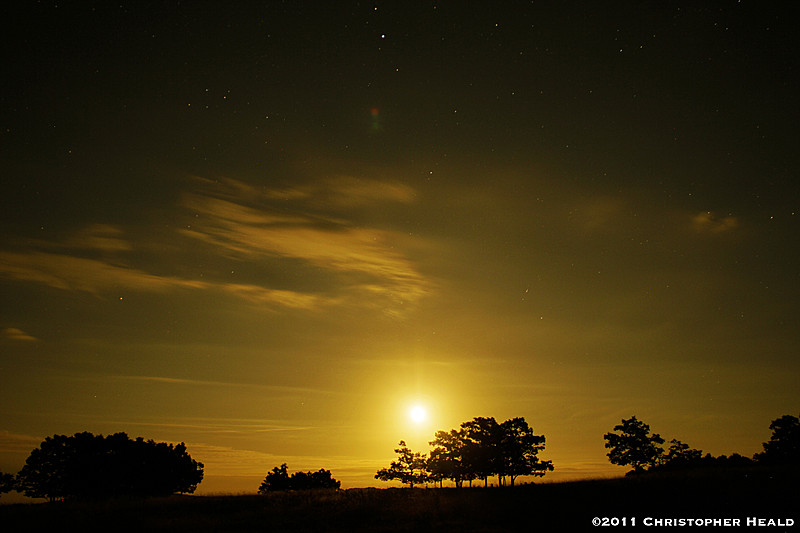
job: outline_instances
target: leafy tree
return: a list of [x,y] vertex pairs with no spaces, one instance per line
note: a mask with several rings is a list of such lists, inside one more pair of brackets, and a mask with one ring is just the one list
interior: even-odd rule
[[484,480],[484,486],[488,486],[488,477],[500,472],[498,461],[499,449],[502,436],[502,429],[493,417],[486,418],[482,417],[477,417],[472,420],[462,423],[461,427],[465,433],[465,445],[463,453],[468,470],[476,477]]
[[441,488],[445,479],[449,479],[446,475],[447,468],[443,467],[444,463],[443,450],[438,448],[431,450],[431,451],[426,463],[426,469],[427,481],[433,483],[434,485],[438,483]]
[[800,461],[800,419],[791,415],[785,415],[772,421],[769,428],[773,432],[768,442],[763,443],[764,451],[755,455],[755,459],[761,463],[770,464],[776,464],[791,463]]
[[614,427],[614,431],[621,433],[608,433],[604,435],[606,442],[605,447],[610,449],[607,455],[612,464],[624,465],[631,465],[634,473],[639,473],[657,464],[663,452],[661,445],[666,441],[658,434],[650,434],[650,426],[632,417],[627,420],[623,419],[621,424]]
[[287,464],[283,463],[280,467],[274,467],[272,471],[267,474],[259,489],[259,493],[263,494],[269,491],[282,491],[289,490],[290,484],[290,477],[289,477]]
[[544,435],[535,435],[523,417],[516,417],[498,424],[494,418],[477,417],[461,425],[466,435],[466,443],[464,455],[469,471],[475,476],[483,479],[486,487],[490,475],[498,475],[498,484],[503,486],[507,477],[511,486],[519,475],[543,476],[546,472],[554,469],[551,461],[540,461],[537,457],[538,452],[544,449],[545,439]]
[[[657,471],[668,471],[707,468],[731,468],[751,466],[755,461],[734,452],[730,457],[723,455],[715,457],[708,453],[704,455],[701,450],[694,449],[677,439],[672,439],[666,452],[659,446],[665,442],[658,434],[650,435],[650,427],[633,417],[628,420],[623,420],[621,425],[615,426],[614,431],[621,431],[620,435],[610,433],[605,435],[606,447],[612,449],[607,455],[612,463],[633,466],[633,470],[628,474]],[[780,435],[778,440],[786,441],[787,427],[791,427],[793,417],[784,417],[773,422],[772,429],[778,428]],[[765,449],[769,448],[769,443],[765,443]]]
[[[332,477],[330,470],[321,469],[315,472],[308,472],[306,475],[308,479],[306,487],[312,489],[336,489],[340,488],[341,483]],[[297,483],[293,482],[293,486]]]
[[464,455],[466,447],[466,432],[463,430],[437,431],[434,440],[429,444],[436,447],[430,453],[428,461],[428,470],[432,479],[440,482],[445,479],[452,479],[457,487],[461,487],[464,481],[470,481],[475,478],[474,474],[470,471]]
[[69,498],[101,498],[120,495],[152,496],[194,492],[203,477],[203,464],[191,459],[183,442],[175,446],[141,438],[132,441],[124,432],[105,437],[85,432],[71,436],[57,435],[46,438],[39,447],[33,450],[18,475],[18,488],[30,497],[44,497],[51,500]]
[[661,460],[661,464],[665,466],[676,468],[686,467],[696,465],[700,463],[702,459],[702,451],[692,448],[687,444],[673,438],[670,442],[670,446],[666,453]]
[[12,490],[16,490],[16,479],[13,474],[0,472],[0,495],[11,491]]
[[427,474],[427,465],[426,454],[411,451],[403,440],[401,440],[398,448],[394,450],[398,455],[398,459],[391,462],[390,467],[379,470],[374,477],[382,481],[399,480],[402,484],[407,484],[412,488],[417,484],[423,483],[428,479]]
[[280,467],[274,467],[272,471],[268,474],[257,491],[261,494],[266,494],[267,492],[291,490],[334,489],[340,488],[340,482],[334,479],[330,471],[322,469],[316,472],[296,472],[289,477],[288,472],[287,464],[283,463]]
[[463,482],[479,478],[484,480],[484,486],[488,486],[488,477],[498,475],[499,486],[503,486],[507,478],[512,487],[517,477],[529,475],[539,477],[553,470],[552,461],[541,461],[536,455],[545,448],[545,436],[535,434],[523,417],[512,418],[499,424],[493,417],[477,417],[460,425],[460,429],[436,432],[434,440],[429,443],[433,448],[426,462],[424,454],[415,453],[408,449],[404,441],[400,441],[400,448],[394,450],[399,456],[397,461],[393,461],[390,467],[378,470],[375,479],[388,480],[396,479],[411,486],[426,481],[437,482],[441,485],[445,479],[453,480],[457,488],[463,486]]
[[495,461],[502,484],[502,478],[507,476],[512,487],[516,478],[521,475],[530,475],[538,477],[544,476],[546,471],[553,471],[552,461],[541,461],[537,456],[538,452],[545,448],[545,435],[535,435],[523,417],[517,417],[503,422],[500,426],[500,441],[498,449],[499,453]]
[[648,468],[649,471],[658,470],[660,471],[696,468],[707,466],[714,466],[716,459],[708,453],[704,458],[701,450],[694,449],[677,439],[671,439],[669,447],[665,454],[662,450],[661,455],[657,458],[656,463]]

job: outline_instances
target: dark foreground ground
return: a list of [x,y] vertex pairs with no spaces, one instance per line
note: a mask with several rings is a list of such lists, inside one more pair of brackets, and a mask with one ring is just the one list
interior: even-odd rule
[[[189,532],[231,531],[362,532],[435,532],[568,531],[596,530],[634,531],[800,531],[800,493],[797,482],[798,468],[786,469],[752,469],[652,476],[633,478],[519,486],[513,488],[415,489],[355,489],[321,492],[276,493],[264,496],[176,496],[171,498],[96,502],[64,502],[0,506],[0,527],[5,531],[166,531]],[[672,525],[667,519],[720,519],[719,523]],[[608,527],[592,525],[595,518]]]

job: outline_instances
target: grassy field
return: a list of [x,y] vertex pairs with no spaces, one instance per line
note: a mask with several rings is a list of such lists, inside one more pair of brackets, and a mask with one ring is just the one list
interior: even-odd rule
[[[180,496],[139,500],[117,500],[98,502],[64,502],[0,506],[0,523],[5,531],[77,531],[81,530],[209,532],[213,531],[374,532],[446,531],[475,532],[591,530],[593,517],[626,519],[626,526],[608,527],[613,530],[664,529],[644,525],[645,518],[700,518],[739,519],[746,530],[800,531],[800,506],[796,481],[798,469],[751,469],[657,475],[631,478],[517,486],[513,488],[415,489],[354,489],[335,491],[276,493],[265,496]],[[794,519],[793,527],[746,527],[746,519],[753,517],[768,519]],[[631,527],[631,520],[636,518],[636,527]]]

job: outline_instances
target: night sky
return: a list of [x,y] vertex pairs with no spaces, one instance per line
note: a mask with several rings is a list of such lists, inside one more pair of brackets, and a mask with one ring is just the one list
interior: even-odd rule
[[[115,433],[186,444],[192,457],[206,464],[202,491],[255,491],[268,470],[287,461],[290,471],[326,468],[347,487],[380,485],[372,475],[390,462],[399,439],[424,452],[436,429],[449,430],[476,416],[524,417],[548,442],[540,457],[554,461],[552,480],[619,475],[626,469],[608,464],[602,435],[633,414],[660,433],[715,455],[759,452],[774,418],[800,412],[800,240],[797,3],[737,0],[713,2],[121,2],[20,2],[2,7],[0,105],[0,471],[16,472],[44,436],[80,432]],[[427,420],[413,423],[407,412],[416,403],[427,408]]]

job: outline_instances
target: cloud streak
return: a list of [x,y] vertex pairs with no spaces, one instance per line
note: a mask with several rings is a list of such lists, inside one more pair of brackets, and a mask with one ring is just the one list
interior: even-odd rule
[[18,341],[29,342],[39,340],[32,336],[17,328],[9,327],[3,330],[1,336],[7,339]]
[[[86,292],[99,297],[104,297],[128,290],[151,292],[162,292],[179,289],[200,290],[215,290],[255,304],[268,304],[288,308],[311,310],[331,303],[330,298],[288,290],[273,289],[253,284],[215,282],[151,274],[138,269],[111,263],[105,260],[34,251],[30,252],[0,252],[0,276],[16,280],[37,283],[61,290]],[[17,340],[26,340],[17,335]]]
[[37,447],[44,439],[40,437],[29,435],[13,433],[6,430],[0,431],[0,454],[6,454],[25,457],[31,450]]
[[[333,288],[336,292],[375,297],[387,297],[396,303],[414,303],[430,292],[430,284],[394,245],[403,240],[399,233],[370,227],[357,227],[313,208],[325,199],[326,205],[339,206],[361,205],[370,201],[411,201],[413,194],[405,187],[347,179],[342,181],[327,182],[321,187],[256,191],[235,179],[219,182],[201,181],[208,191],[204,193],[191,193],[184,196],[181,205],[195,214],[195,221],[190,227],[180,230],[182,234],[202,241],[244,260],[258,260],[284,258],[303,261],[318,269],[339,275],[341,286]],[[278,211],[272,202],[282,198],[289,198],[297,202],[289,211]],[[313,300],[305,300],[301,306],[313,306]]]
[[716,235],[733,231],[739,226],[739,220],[733,216],[728,216],[720,217],[711,212],[701,212],[691,217],[691,226],[694,231],[701,234]]
[[114,375],[116,376],[108,376],[103,378],[127,381],[153,382],[155,383],[198,386],[229,387],[242,387],[263,389],[276,392],[288,393],[318,394],[327,395],[332,393],[319,389],[287,386],[283,385],[271,385],[227,382],[178,378],[174,378],[162,376]]
[[66,247],[72,249],[82,249],[95,250],[105,252],[124,252],[131,251],[133,248],[131,244],[123,238],[124,233],[122,229],[116,226],[105,224],[93,224],[80,230],[66,242]]
[[[122,291],[164,292],[177,290],[216,291],[257,306],[312,311],[339,305],[376,306],[391,314],[419,300],[429,292],[431,285],[399,249],[404,235],[388,230],[354,225],[346,219],[348,209],[392,202],[403,204],[414,200],[414,190],[403,185],[340,176],[297,187],[260,189],[241,181],[229,179],[215,181],[198,178],[192,181],[195,190],[185,192],[178,206],[189,212],[191,222],[172,234],[157,236],[172,240],[162,251],[161,258],[186,271],[188,262],[183,258],[195,250],[197,241],[206,242],[204,263],[212,265],[233,260],[252,270],[271,264],[284,268],[280,261],[294,261],[309,267],[315,290],[301,289],[261,276],[232,280],[220,278],[219,271],[185,273],[181,275],[157,273],[134,266],[131,261],[150,244],[127,241],[123,228],[106,224],[93,224],[80,228],[58,242],[40,242],[30,249],[0,251],[0,277],[39,284],[66,291],[86,292],[99,297],[115,297]],[[344,214],[330,214],[329,209],[343,209]]]
[[31,252],[0,252],[0,275],[19,280],[40,283],[57,289],[88,292],[97,295],[120,289],[135,289],[147,291],[159,291],[171,288],[206,288],[210,285],[204,281],[188,280],[150,274],[140,270],[110,263],[102,260],[45,252],[35,251]]

